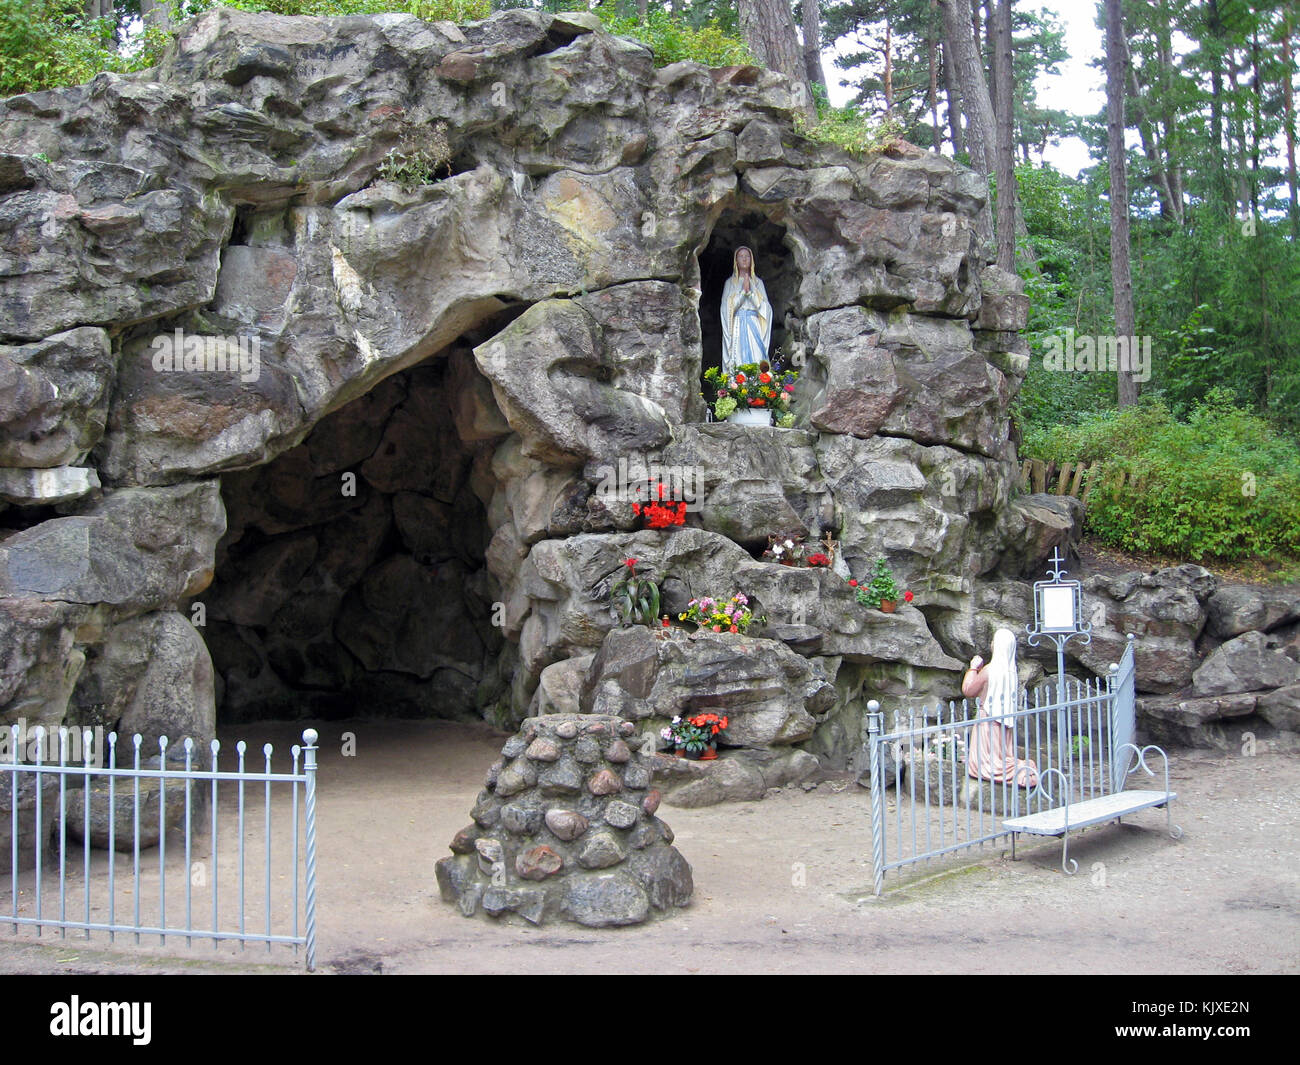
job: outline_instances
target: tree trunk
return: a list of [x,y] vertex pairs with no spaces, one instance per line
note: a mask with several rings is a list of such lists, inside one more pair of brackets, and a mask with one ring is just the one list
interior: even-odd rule
[[1126,38],[1124,42],[1124,62],[1129,100],[1133,107],[1135,121],[1138,127],[1144,154],[1151,168],[1151,177],[1157,186],[1161,204],[1161,217],[1181,225],[1181,211],[1175,204],[1169,177],[1160,154],[1159,148],[1143,104],[1139,85]]
[[996,178],[998,195],[997,242],[997,263],[1004,271],[1015,272],[1017,190],[1013,134],[1013,120],[1011,0],[999,0],[990,27],[993,50],[994,81],[996,85]]
[[884,61],[883,88],[886,108],[884,117],[888,118],[892,115],[893,107],[892,51],[892,25],[887,17],[885,23]]
[[951,58],[951,48],[946,44],[941,44],[940,55],[941,73],[944,81],[949,131],[949,135],[953,148],[954,155],[960,154],[966,151],[961,118],[960,99]]
[[821,58],[821,17],[819,0],[802,0],[802,21],[803,51],[805,72],[810,85],[819,85],[823,90],[827,90],[828,86]]
[[171,25],[168,0],[140,0],[142,18],[147,26],[154,26],[161,29],[168,29]]
[[973,34],[965,28],[972,24],[970,0],[939,0],[945,35],[945,57],[951,56],[960,92],[966,132],[966,148],[974,168],[987,177],[995,170],[993,154],[995,133],[994,115],[981,61]]
[[1282,35],[1284,120],[1287,155],[1291,231],[1294,239],[1300,239],[1300,203],[1297,198],[1296,127],[1293,92],[1291,33],[1290,18],[1283,22]]
[[[1109,176],[1110,180],[1111,248],[1111,267],[1116,337],[1135,338],[1135,323],[1130,264],[1129,216],[1124,136],[1126,125],[1124,115],[1126,79],[1123,68],[1125,50],[1123,16],[1121,0],[1105,0]],[[1118,405],[1121,409],[1136,404],[1138,389],[1130,368],[1118,367]]]
[[642,22],[646,21],[648,14],[648,0],[637,0],[638,19]]
[[801,111],[809,122],[815,122],[817,117],[814,100],[810,89],[800,45],[796,34],[789,0],[738,0],[739,23],[743,35],[757,59],[767,68],[788,78],[792,82],[795,98],[795,109]]
[[[938,117],[937,69],[938,61],[938,47],[931,20],[931,24],[927,31],[927,45],[929,72],[929,101],[932,123],[933,139],[933,149],[935,153],[939,153],[942,141]],[[931,13],[934,14],[935,0],[931,0]]]

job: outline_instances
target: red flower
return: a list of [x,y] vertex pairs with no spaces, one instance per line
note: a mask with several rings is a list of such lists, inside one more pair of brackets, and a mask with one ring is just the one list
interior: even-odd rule
[[765,405],[765,400],[761,398],[755,398],[752,404],[753,406],[760,407]]
[[913,593],[909,590],[904,593],[904,601],[909,603],[914,599]]
[[664,615],[662,619],[662,627],[666,628],[670,627],[670,621],[667,615]]
[[771,375],[767,373],[760,373],[759,378],[760,382],[765,383],[769,383],[772,379]]
[[711,627],[715,633],[721,633],[722,629],[721,625],[715,625]]
[[738,384],[744,384],[746,380],[746,376],[742,373],[738,373],[735,375],[735,379]]
[[857,587],[859,582],[855,579],[850,579],[848,583],[852,587]]
[[629,558],[625,560],[625,565],[631,568],[637,564],[638,560],[634,558]]
[[634,514],[639,516],[641,513],[641,506],[639,503],[633,502],[632,507]]
[[729,631],[732,633],[738,633],[738,627],[734,624],[730,626]]
[[788,384],[784,386],[785,391],[789,393],[793,393],[794,389],[793,385]]

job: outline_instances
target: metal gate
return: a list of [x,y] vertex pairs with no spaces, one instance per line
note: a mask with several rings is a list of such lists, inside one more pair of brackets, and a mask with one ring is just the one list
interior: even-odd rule
[[1019,710],[999,717],[978,717],[978,700],[894,711],[892,727],[888,732],[878,702],[871,700],[864,722],[864,745],[870,772],[874,894],[882,894],[885,872],[1010,836],[1002,821],[1052,807],[1047,795],[1009,781],[994,783],[968,775],[965,755],[978,730],[997,722],[1012,729],[1014,758],[1035,763],[1038,778],[1052,769],[1063,773],[1076,800],[1107,795],[1123,786],[1133,755],[1135,696],[1132,636],[1119,666],[1113,666],[1108,677],[1068,685],[1063,692],[1043,688],[1021,693]]
[[57,929],[65,940],[69,930],[107,932],[112,942],[120,932],[140,936],[211,940],[215,949],[223,941],[292,946],[295,958],[303,947],[308,971],[314,969],[316,937],[316,731],[308,728],[292,748],[289,772],[272,772],[272,744],[263,745],[264,768],[246,765],[247,744],[236,743],[236,768],[221,770],[219,740],[204,753],[187,737],[179,755],[162,736],[155,756],[143,756],[141,735],[132,736],[129,766],[119,766],[118,735],[112,733],[97,745],[92,730],[24,728],[22,723],[0,731],[0,741],[8,740],[8,758],[0,761],[0,805],[8,799],[8,817],[0,811],[0,838],[8,830],[9,874],[7,913],[0,912],[0,921],[18,935],[20,928]]

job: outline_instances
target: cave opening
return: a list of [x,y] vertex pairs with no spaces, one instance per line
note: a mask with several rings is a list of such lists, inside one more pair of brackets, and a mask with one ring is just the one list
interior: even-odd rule
[[788,364],[793,324],[787,318],[794,305],[800,278],[792,250],[788,245],[786,229],[757,211],[735,208],[723,212],[718,219],[703,250],[698,253],[700,300],[699,310],[703,362],[702,370],[721,366],[722,346],[721,303],[724,284],[733,271],[733,255],[738,246],[748,246],[753,250],[756,275],[763,281],[773,313],[772,337],[768,357],[784,365]]
[[228,530],[217,547],[214,582],[200,597],[206,616],[202,631],[215,669],[218,726],[252,721],[386,717],[482,721],[509,698],[509,681],[502,658],[505,642],[493,615],[500,588],[487,568],[488,510],[496,488],[491,455],[510,431],[473,359],[472,349],[524,309],[513,306],[429,359],[394,375],[322,419],[299,445],[266,464],[222,476]]

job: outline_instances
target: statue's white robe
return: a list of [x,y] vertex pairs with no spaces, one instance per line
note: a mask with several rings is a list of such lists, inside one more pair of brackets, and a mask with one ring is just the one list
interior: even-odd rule
[[773,313],[762,280],[752,276],[750,292],[745,292],[739,278],[734,274],[725,282],[721,304],[723,339],[722,365],[725,372],[732,373],[742,364],[757,363],[767,358],[771,337]]

